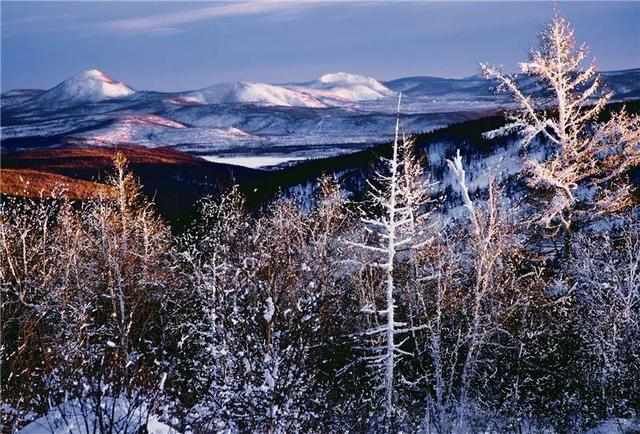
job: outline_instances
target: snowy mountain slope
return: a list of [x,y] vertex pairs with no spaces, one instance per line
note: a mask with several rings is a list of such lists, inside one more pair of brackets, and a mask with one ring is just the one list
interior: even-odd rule
[[170,129],[183,129],[187,127],[180,123],[160,116],[147,114],[127,114],[110,121],[105,127],[74,135],[68,136],[72,139],[80,139],[84,138],[86,142],[96,145],[110,145],[126,143],[143,143],[150,147],[163,146],[160,144],[156,144],[151,138],[165,130]]
[[3,126],[1,130],[3,145],[7,145],[6,141],[11,139],[56,136],[74,133],[83,130],[90,130],[99,128],[111,119],[110,116],[99,115],[78,116],[74,116],[46,119],[25,123],[18,123],[11,125]]
[[323,108],[379,99],[394,96],[395,92],[391,90],[373,78],[341,72],[339,73],[325,74],[316,80],[303,83],[279,85],[249,82],[241,82],[217,84],[201,90],[182,94],[179,98],[186,103],[215,104],[232,103],[249,103],[258,105],[296,107]]
[[[273,107],[267,110],[241,105],[228,105],[219,107],[210,106],[186,107],[167,114],[173,119],[193,127],[210,128],[236,128],[256,136],[267,138],[274,142],[287,143],[306,143],[310,145],[316,143],[361,142],[360,138],[368,140],[372,137],[377,137],[376,142],[384,141],[392,133],[396,114],[380,112],[367,112],[337,108],[319,109],[283,107]],[[430,130],[448,123],[481,115],[467,112],[454,112],[452,113],[431,113],[403,115],[403,125],[409,131]]]
[[[433,77],[409,77],[399,79],[384,83],[390,88],[397,92],[401,92],[407,96],[422,99],[427,99],[462,100],[491,101],[503,104],[509,99],[504,95],[494,93],[497,85],[494,81],[488,80],[478,75],[473,76],[457,79]],[[520,88],[527,93],[534,93],[540,91],[540,86],[528,76],[519,76],[518,81]]]
[[0,97],[0,104],[2,107],[6,107],[24,103],[25,102],[40,95],[46,91],[38,89],[16,89],[3,93]]
[[[261,161],[297,161],[353,152],[388,140],[394,128],[398,92],[403,92],[402,125],[407,133],[425,132],[451,124],[486,116],[508,106],[507,100],[492,93],[492,83],[476,76],[459,79],[431,77],[409,77],[382,83],[369,77],[345,73],[326,74],[313,81],[277,85],[245,82],[221,84],[194,91],[176,92],[135,91],[125,84],[113,80],[101,71],[90,69],[46,91],[32,90],[11,91],[2,95],[2,125],[0,129],[3,151],[58,146],[73,143],[97,145],[134,144],[155,148],[168,147],[212,158],[231,158],[234,163],[244,158],[260,157]],[[632,98],[640,92],[640,69],[603,73],[604,80],[620,95],[619,99]],[[537,83],[522,81],[533,92]]]
[[132,95],[135,91],[125,84],[114,80],[103,72],[96,69],[92,69],[80,73],[68,79],[51,89],[36,97],[34,101],[40,104],[62,105],[75,104],[79,104],[87,102],[95,102],[110,99],[126,97]]
[[636,98],[640,98],[640,68],[617,71],[608,71],[601,74],[604,82],[608,88],[614,92],[614,98],[619,99]]
[[195,153],[239,146],[249,147],[262,144],[260,138],[233,127],[225,128],[211,128],[189,127],[177,122],[155,115],[129,115],[113,121],[101,128],[67,136],[69,141],[78,144],[101,146],[110,146],[124,144],[134,144],[150,148],[167,147],[177,148],[187,152]]
[[401,78],[383,83],[389,88],[396,92],[401,92],[405,95],[411,97],[422,97],[426,98],[444,96],[448,96],[485,97],[492,97],[491,83],[477,76],[459,79],[455,79],[425,76]]
[[373,78],[349,73],[340,72],[336,73],[325,74],[318,79],[310,82],[298,84],[289,85],[289,89],[295,89],[312,95],[329,105],[339,105],[342,103],[355,103],[363,101],[375,100],[395,96],[396,93],[378,81]]
[[[382,113],[371,114],[335,109],[319,110],[282,107],[256,111],[254,106],[229,105],[224,107],[202,106],[185,107],[170,114],[173,120],[155,115],[127,115],[108,122],[102,127],[67,135],[67,141],[76,144],[104,146],[120,144],[135,144],[152,148],[167,147],[197,155],[209,157],[214,161],[228,160],[236,163],[247,157],[253,157],[246,164],[253,168],[258,161],[271,166],[274,161],[283,162],[337,155],[355,151],[390,139],[396,116]],[[447,113],[443,114],[416,114],[403,116],[403,123],[408,130],[414,131],[429,130],[478,116],[467,113]]]
[[205,89],[187,94],[182,96],[188,100],[205,104],[244,103],[250,103],[258,105],[273,106],[283,106],[312,107],[317,108],[326,107],[326,105],[309,94],[284,87],[270,84],[247,82],[239,82],[235,83],[230,83],[214,85]]

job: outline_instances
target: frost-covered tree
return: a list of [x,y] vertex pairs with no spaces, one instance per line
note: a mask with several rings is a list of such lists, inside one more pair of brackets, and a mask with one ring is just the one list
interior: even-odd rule
[[305,214],[290,200],[279,200],[258,216],[252,216],[243,210],[242,199],[237,189],[219,199],[208,199],[202,204],[199,224],[183,238],[184,249],[179,253],[185,264],[183,268],[195,290],[198,309],[186,313],[182,326],[184,337],[182,348],[193,354],[196,363],[183,369],[184,382],[193,377],[200,397],[193,410],[199,415],[193,422],[207,429],[234,429],[265,432],[288,432],[308,429],[328,411],[324,385],[320,376],[324,336],[318,332],[331,330],[334,311],[323,302],[335,295],[331,258],[337,243],[334,235],[344,219],[341,195],[336,185],[328,179],[322,179],[317,209]]
[[[572,222],[572,213],[580,199],[577,193],[578,186],[586,180],[598,185],[593,179],[609,179],[612,170],[621,175],[630,167],[640,162],[640,152],[638,148],[637,131],[640,119],[635,116],[618,114],[615,121],[602,124],[597,123],[598,118],[613,94],[604,90],[594,64],[582,67],[588,53],[584,46],[576,47],[574,32],[567,20],[557,15],[541,34],[539,48],[532,51],[529,61],[520,64],[521,75],[511,76],[492,66],[481,64],[485,76],[498,82],[497,90],[511,94],[518,109],[508,114],[509,124],[490,135],[515,131],[521,133],[523,146],[528,146],[535,138],[540,138],[552,147],[551,155],[542,161],[527,159],[525,166],[532,187],[550,192],[540,216],[540,221],[548,227],[561,227],[569,232]],[[636,131],[611,147],[611,138],[629,134],[629,130]]]
[[[11,374],[2,380],[9,400],[19,408],[27,403],[40,412],[52,407],[67,408],[65,403],[76,401],[72,408],[82,408],[95,415],[101,430],[113,423],[114,407],[124,402],[134,412],[147,400],[146,413],[151,409],[147,404],[158,396],[158,385],[167,373],[163,345],[170,338],[162,326],[164,309],[171,292],[167,290],[172,280],[167,268],[169,231],[153,210],[152,204],[141,197],[134,178],[127,172],[125,158],[118,156],[110,190],[113,194],[82,204],[58,203],[45,200],[33,203],[16,200],[2,210],[3,280],[3,310],[9,306],[12,318],[3,332],[11,336],[6,366]],[[131,425],[125,424],[121,430],[132,429]]]
[[[473,254],[473,266],[475,274],[473,282],[470,322],[466,354],[462,365],[461,388],[459,399],[459,412],[466,412],[467,408],[471,386],[472,376],[478,362],[481,346],[487,341],[495,326],[491,321],[491,316],[485,315],[485,300],[495,288],[495,267],[504,246],[498,242],[501,227],[499,222],[497,205],[493,183],[489,184],[488,212],[483,217],[471,199],[461,156],[459,150],[455,158],[447,161],[458,182],[464,206],[468,214],[471,226],[471,235]],[[466,418],[464,414],[458,417],[458,423],[464,424]]]
[[498,188],[490,180],[487,200],[477,203],[472,199],[460,153],[447,162],[457,181],[466,218],[453,220],[439,228],[436,240],[420,250],[418,256],[419,296],[425,328],[418,340],[418,352],[427,358],[424,383],[427,388],[423,429],[428,432],[466,432],[478,430],[477,422],[486,402],[495,399],[495,393],[500,390],[493,378],[497,369],[496,363],[501,351],[508,352],[513,343],[506,325],[517,311],[520,302],[517,245],[513,236],[515,229],[503,211]]
[[631,114],[624,109],[613,113],[608,121],[597,123],[591,141],[598,150],[598,155],[594,165],[589,169],[585,167],[585,174],[593,178],[593,183],[600,192],[596,199],[595,210],[615,213],[630,209],[637,201],[633,199],[634,189],[629,178],[629,172],[631,168],[640,167],[640,116]]
[[567,268],[567,285],[571,285],[572,293],[575,299],[576,326],[581,345],[576,362],[581,376],[581,383],[589,393],[590,406],[598,418],[617,416],[629,411],[634,400],[640,399],[640,320],[640,232],[637,221],[626,220],[621,228],[608,233],[582,233],[576,236],[573,246],[573,254]]
[[[348,242],[352,246],[364,252],[366,265],[381,270],[383,274],[381,282],[383,297],[373,297],[370,303],[363,307],[363,312],[373,315],[372,327],[364,331],[362,335],[373,339],[374,346],[368,349],[375,354],[367,356],[367,361],[374,367],[381,377],[381,387],[384,392],[383,402],[385,422],[388,428],[393,422],[396,413],[395,404],[397,391],[395,385],[397,374],[395,370],[399,357],[412,355],[401,348],[406,339],[399,342],[398,337],[412,331],[417,325],[410,326],[396,318],[399,285],[397,264],[398,258],[404,251],[415,249],[421,242],[420,236],[424,233],[418,229],[424,218],[424,206],[427,196],[425,181],[420,164],[415,159],[411,141],[404,138],[401,144],[400,135],[400,96],[398,100],[398,116],[396,124],[391,158],[381,160],[382,169],[376,172],[373,182],[369,182],[371,205],[381,214],[363,217],[361,220],[372,242]],[[376,298],[381,298],[383,308],[378,307]]]

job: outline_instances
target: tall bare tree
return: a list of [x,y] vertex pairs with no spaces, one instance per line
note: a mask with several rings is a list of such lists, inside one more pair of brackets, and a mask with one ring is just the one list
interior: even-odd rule
[[[550,197],[540,216],[540,222],[549,227],[571,229],[573,209],[579,200],[576,195],[576,189],[581,182],[595,178],[606,178],[614,168],[620,175],[626,169],[640,162],[637,133],[640,120],[637,116],[619,115],[613,123],[597,124],[598,117],[614,94],[604,90],[594,62],[584,67],[587,51],[585,46],[577,47],[573,29],[568,21],[557,14],[540,36],[539,47],[531,52],[529,61],[520,64],[521,75],[511,76],[492,66],[481,64],[484,75],[498,82],[498,91],[510,93],[518,109],[508,114],[509,123],[504,127],[488,134],[493,135],[515,131],[520,132],[525,148],[536,138],[542,138],[553,146],[552,156],[541,162],[534,159],[527,159],[525,166],[532,186],[550,192]],[[626,137],[611,148],[610,138],[620,134],[623,129]],[[532,81],[534,92],[528,92],[523,88]]]
[[387,426],[392,423],[395,413],[395,368],[400,355],[411,356],[411,354],[401,349],[403,342],[398,342],[396,336],[412,331],[413,327],[396,319],[396,312],[399,286],[396,265],[398,254],[409,249],[414,249],[419,242],[418,224],[423,219],[421,213],[427,194],[421,166],[414,156],[412,142],[404,137],[401,143],[400,132],[400,95],[398,102],[398,117],[396,123],[391,159],[382,158],[383,169],[376,173],[374,183],[369,183],[371,201],[375,208],[381,210],[381,215],[361,219],[367,232],[376,240],[372,243],[348,243],[369,255],[368,266],[382,270],[383,274],[384,295],[383,300],[384,308],[380,309],[375,304],[366,306],[362,311],[374,315],[374,324],[378,324],[377,318],[381,316],[385,318],[384,322],[365,331],[364,335],[375,338],[380,337],[383,344],[373,348],[374,355],[368,358],[372,365],[380,371],[384,393],[384,413]]

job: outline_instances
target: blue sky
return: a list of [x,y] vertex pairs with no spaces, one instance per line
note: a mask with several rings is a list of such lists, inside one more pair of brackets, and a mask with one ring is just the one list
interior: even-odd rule
[[268,0],[253,2],[93,2],[2,2],[2,91],[17,88],[47,88],[84,69],[98,68],[138,89],[177,90],[201,88],[217,82],[241,80],[280,82],[311,80],[327,72],[343,71],[368,75],[385,80],[404,76],[425,75],[460,77],[477,73],[480,61],[514,68],[536,42],[536,35],[553,14],[555,7],[573,22],[578,40],[588,44],[601,69],[640,68],[640,2],[473,2],[277,2]]

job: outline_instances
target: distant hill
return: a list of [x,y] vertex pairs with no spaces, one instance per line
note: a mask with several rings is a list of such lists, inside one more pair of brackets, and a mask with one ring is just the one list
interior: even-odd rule
[[[47,90],[14,90],[1,95],[1,143],[3,152],[30,149],[75,146],[141,146],[151,148],[169,148],[223,163],[227,162],[248,167],[268,167],[280,162],[294,164],[307,160],[343,155],[376,146],[391,139],[395,123],[398,92],[404,95],[401,107],[402,125],[405,133],[416,134],[431,131],[457,123],[485,117],[511,106],[511,102],[505,96],[495,95],[492,89],[496,84],[477,76],[458,79],[431,77],[409,77],[383,82],[367,76],[342,72],[324,74],[316,80],[278,84],[242,82],[216,84],[202,89],[177,92],[163,92],[135,89],[99,70],[91,69],[80,73]],[[614,91],[616,100],[638,98],[640,94],[640,69],[601,73],[604,81]],[[539,92],[539,84],[523,76],[520,84],[529,92]]]
[[85,200],[99,197],[104,198],[110,198],[115,196],[115,191],[107,185],[101,183],[83,180],[48,172],[30,169],[13,169],[3,168],[0,172],[0,193],[10,196],[34,198],[45,198],[66,197],[72,200]]

